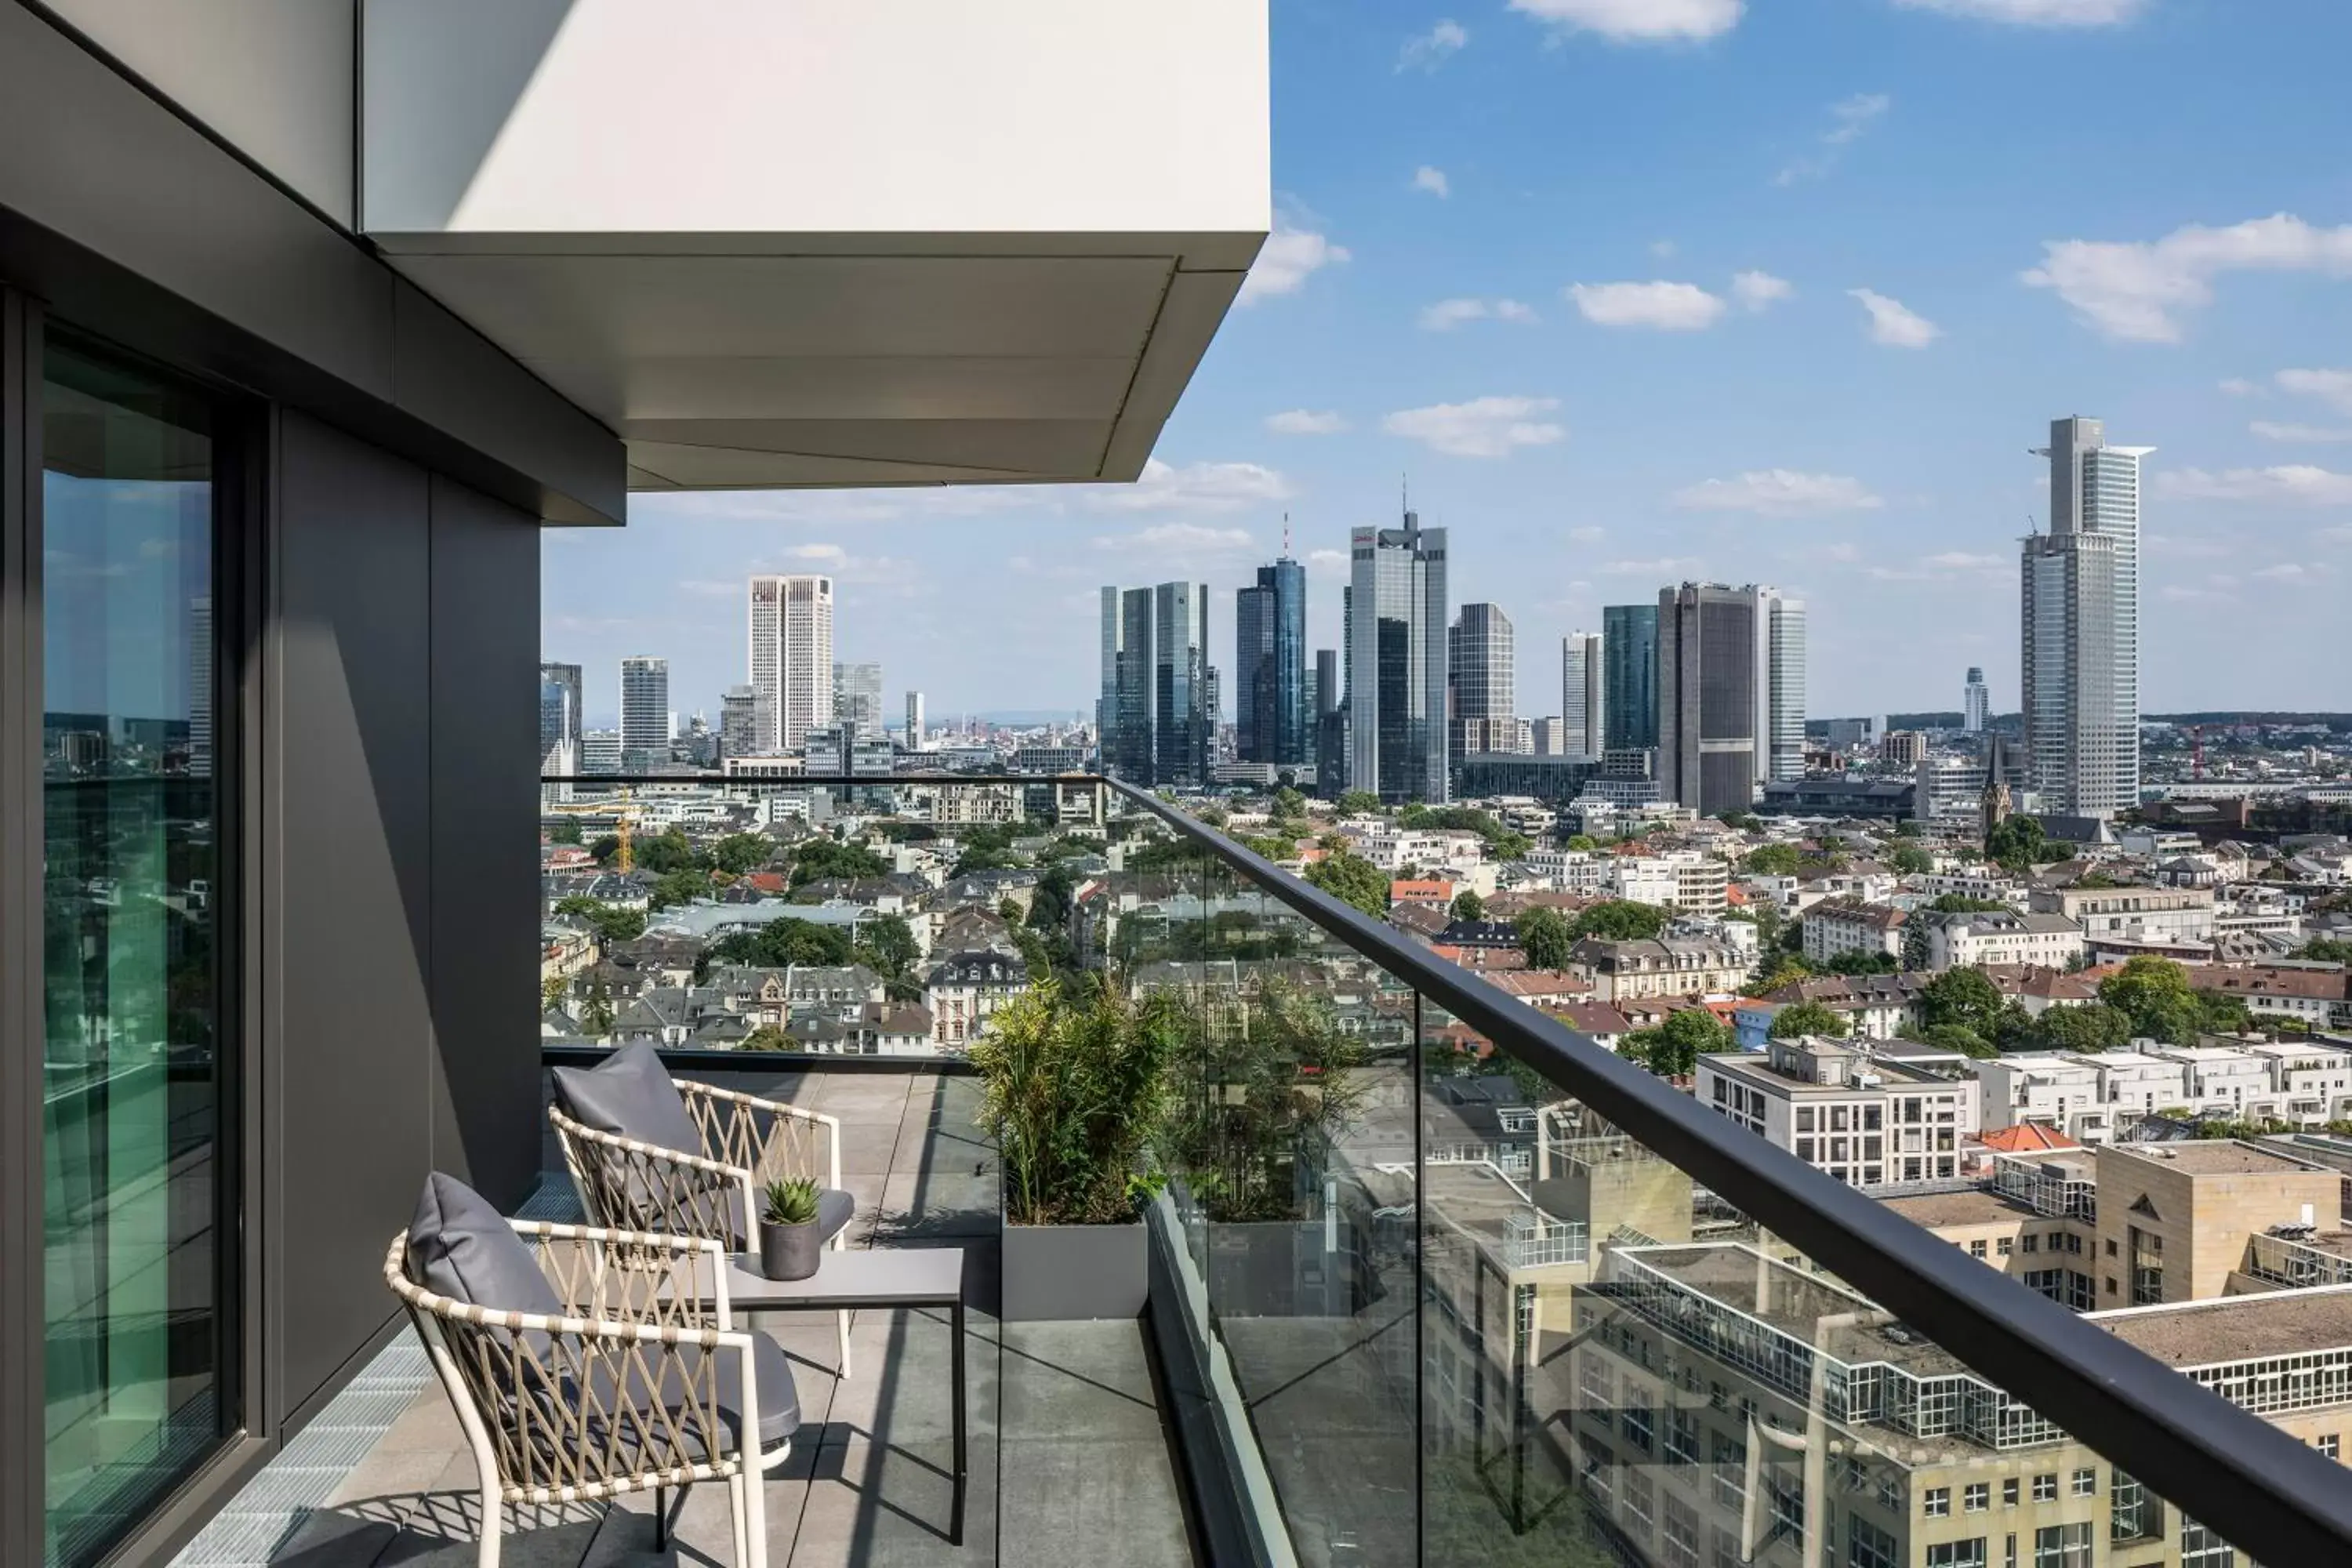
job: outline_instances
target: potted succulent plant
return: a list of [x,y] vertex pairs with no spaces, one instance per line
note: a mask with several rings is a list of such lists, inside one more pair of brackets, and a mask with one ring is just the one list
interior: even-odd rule
[[1134,1001],[1108,979],[1043,981],[997,1012],[970,1053],[982,1083],[982,1125],[994,1137],[1003,1163],[1003,1318],[1013,1321],[1134,1317],[1141,1311],[1148,1290],[1146,1234],[1139,1213],[1156,1187],[1144,1164],[1166,1108],[1170,1067],[1186,1039],[1181,1008],[1164,994]]
[[822,1254],[817,1223],[819,1189],[814,1179],[786,1178],[770,1182],[766,1186],[759,1226],[759,1254],[761,1272],[771,1280],[794,1280],[809,1278],[816,1272]]

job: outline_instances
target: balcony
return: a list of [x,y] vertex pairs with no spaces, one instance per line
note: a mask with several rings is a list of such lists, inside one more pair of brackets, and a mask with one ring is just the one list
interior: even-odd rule
[[[809,1434],[771,1493],[771,1563],[1431,1564],[1980,1568],[2011,1561],[2038,1568],[2242,1568],[2352,1561],[2352,1489],[2322,1440],[2352,1426],[2352,1388],[2332,1370],[2352,1346],[2352,1289],[2336,1286],[2083,1316],[2032,1292],[1498,991],[1280,872],[1176,808],[1103,780],[551,782],[549,820],[577,819],[589,858],[668,841],[669,823],[740,815],[828,872],[652,910],[645,936],[549,946],[547,1053],[566,1060],[646,1028],[684,1030],[673,1070],[788,1097],[844,1118],[858,1246],[962,1246],[982,1262],[971,1291],[976,1503],[964,1543],[949,1542],[941,1419],[945,1323],[923,1313],[858,1319],[856,1377],[836,1380],[830,1328],[790,1314],[769,1325],[793,1354]],[[877,929],[886,916],[949,948],[1002,941],[1021,964],[1112,974],[1179,1001],[1187,1032],[1156,1157],[1169,1182],[1145,1210],[1150,1304],[1134,1323],[997,1322],[998,1158],[974,1122],[979,1088],[939,1008],[926,1031],[862,1030],[862,984],[666,986],[665,965],[714,972],[749,952],[848,950],[888,996],[949,1000],[920,956],[894,964]],[[329,1407],[184,1562],[470,1562],[472,1468],[415,1351],[400,1340]],[[562,1565],[647,1561],[655,1526],[641,1500],[519,1520],[520,1560]],[[724,1495],[691,1496],[677,1519],[677,1561],[730,1561]],[[2064,1175],[2020,1164],[2008,1178],[2047,1214],[2081,1212]],[[574,1199],[551,1156],[531,1214],[560,1214]],[[2284,1244],[2266,1283],[2307,1282]]]

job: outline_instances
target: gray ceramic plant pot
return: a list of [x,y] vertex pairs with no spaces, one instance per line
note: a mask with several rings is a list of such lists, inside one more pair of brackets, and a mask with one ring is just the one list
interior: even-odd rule
[[818,1226],[814,1222],[794,1225],[780,1224],[762,1220],[759,1227],[759,1256],[761,1273],[769,1279],[782,1281],[804,1279],[816,1273],[822,1255]]
[[1003,1321],[1023,1321],[1132,1319],[1142,1313],[1149,1292],[1147,1227],[1139,1223],[1102,1226],[1004,1226],[1003,1232]]

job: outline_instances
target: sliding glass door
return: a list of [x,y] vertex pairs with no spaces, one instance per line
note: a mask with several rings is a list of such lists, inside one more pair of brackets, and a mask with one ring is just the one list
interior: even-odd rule
[[44,1280],[47,1561],[64,1568],[94,1561],[236,1425],[225,1309],[236,1226],[227,1207],[226,1064],[236,1055],[223,1016],[223,804],[216,790],[216,430],[208,405],[168,381],[54,341],[45,353],[40,397],[42,680]]

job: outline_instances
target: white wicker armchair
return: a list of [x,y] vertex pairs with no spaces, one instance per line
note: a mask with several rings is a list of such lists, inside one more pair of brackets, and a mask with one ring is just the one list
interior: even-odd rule
[[494,1310],[439,1296],[409,1278],[407,1231],[394,1238],[384,1260],[384,1280],[409,1312],[466,1435],[479,1478],[482,1513],[479,1568],[499,1568],[504,1505],[566,1504],[653,1489],[661,1521],[667,1488],[721,1479],[729,1484],[738,1568],[765,1568],[766,1528],[761,1476],[790,1455],[790,1435],[761,1449],[762,1394],[774,1410],[798,1407],[791,1387],[761,1388],[754,1331],[734,1327],[727,1297],[723,1247],[714,1240],[518,1220],[513,1228],[535,1247],[542,1273],[576,1317]]
[[[830,1194],[843,1194],[839,1120],[796,1106],[685,1079],[672,1079],[702,1138],[699,1151],[669,1149],[586,1126],[551,1102],[548,1111],[585,1212],[593,1223],[616,1228],[707,1238],[735,1251],[755,1248],[762,1185],[785,1176],[813,1177]],[[850,1376],[849,1313],[839,1314],[840,1375]],[[828,1245],[835,1252],[845,1247],[847,1213],[820,1214],[834,1226]]]

